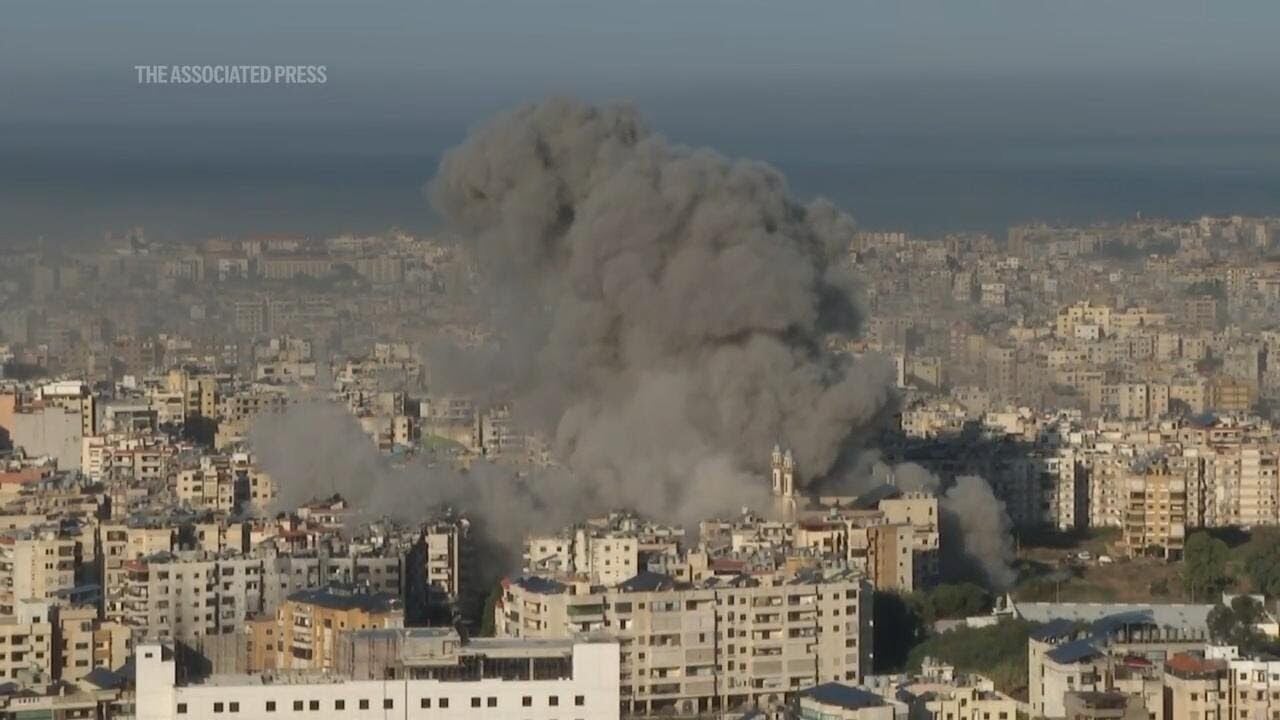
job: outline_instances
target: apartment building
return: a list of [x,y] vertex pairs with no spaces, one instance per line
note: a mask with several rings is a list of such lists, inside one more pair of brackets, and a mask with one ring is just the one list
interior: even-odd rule
[[251,622],[252,648],[260,649],[262,664],[253,669],[310,670],[334,670],[336,646],[339,635],[349,631],[402,627],[405,620],[402,604],[399,596],[350,586],[332,585],[324,588],[304,590],[291,594],[276,612],[275,618]]
[[681,584],[666,576],[645,572],[612,588],[592,587],[584,583],[566,584],[538,577],[525,577],[505,583],[502,600],[495,609],[495,626],[499,638],[567,638],[583,632],[603,632],[621,643],[621,696],[626,712],[651,712],[669,709],[684,712],[706,712],[714,709],[785,702],[794,692],[828,681],[858,682],[871,665],[871,584],[861,575],[846,571],[828,574],[808,573],[769,585],[746,576]]
[[[923,717],[927,720],[1016,720],[1019,703],[1014,698],[996,691],[988,682],[981,685],[939,686],[932,688],[931,697],[925,699]],[[919,693],[924,688],[918,685],[910,687],[910,692]]]
[[[619,684],[619,648],[616,643],[581,640],[546,642],[480,639],[465,642],[449,631],[424,629],[400,631],[367,631],[352,635],[338,671],[327,673],[301,671],[243,675],[214,675],[178,681],[179,668],[171,645],[143,644],[137,650],[136,720],[222,720],[227,717],[277,715],[294,719],[322,717],[338,720],[403,720],[437,714],[450,718],[486,720],[496,717],[518,717],[533,720],[560,720],[566,718],[611,720],[620,717]],[[395,647],[394,660],[377,652],[378,647]]]
[[1215,492],[1218,523],[1245,526],[1277,524],[1280,520],[1280,478],[1277,474],[1277,467],[1280,462],[1280,446],[1240,442],[1207,447],[1204,483]]
[[269,475],[255,465],[251,454],[242,452],[227,454],[201,456],[198,467],[185,469],[177,473],[175,479],[175,493],[179,500],[196,509],[203,509],[232,514],[248,507],[259,509],[265,508],[275,496],[274,487]]
[[918,673],[869,676],[862,687],[873,692],[894,707],[894,718],[908,717],[923,720],[1016,720],[1019,703],[1013,698],[997,691],[992,680],[982,675],[960,672],[953,666],[942,663],[931,657],[924,657]]
[[123,561],[123,574],[115,575],[106,592],[106,617],[131,628],[135,635],[167,640],[185,640],[211,635],[232,634],[245,628],[249,618],[274,614],[291,595],[300,591],[337,584],[355,585],[403,597],[404,559],[399,555],[332,555],[325,553],[278,554],[267,550],[248,554],[202,550],[171,551]]
[[74,539],[62,536],[56,528],[38,527],[0,535],[0,615],[12,615],[22,600],[71,599],[76,590],[76,574],[81,562],[80,546]]
[[180,551],[175,553],[164,553],[125,562],[125,584],[118,588],[108,588],[107,617],[129,627],[136,637],[151,637],[163,640],[186,639],[232,632],[243,626],[246,616],[252,612],[260,612],[261,562],[238,558],[219,558],[199,551]]
[[132,642],[130,629],[119,623],[99,620],[97,608],[93,606],[84,605],[80,606],[53,606],[48,617],[55,623],[56,644],[52,651],[57,657],[57,670],[54,677],[66,681],[73,682],[82,680],[95,670],[116,670],[124,666],[132,653]]
[[177,449],[162,436],[95,435],[83,437],[81,447],[81,472],[93,482],[120,480],[141,484],[164,480]]
[[23,600],[0,616],[0,682],[10,682],[33,677],[52,677],[56,661],[54,625],[50,618],[50,603],[43,600]]
[[1065,701],[1068,692],[1104,692],[1127,680],[1133,674],[1128,663],[1137,658],[1142,670],[1159,671],[1172,655],[1202,648],[1208,638],[1207,617],[1211,606],[1185,605],[1116,606],[1073,604],[1043,604],[1052,607],[1036,608],[1033,603],[1018,606],[1028,619],[1039,619],[1044,611],[1054,618],[1033,631],[1028,642],[1028,667],[1030,711],[1034,717],[1068,718]]
[[936,578],[938,557],[940,546],[938,499],[934,494],[926,492],[910,492],[900,491],[881,498],[874,507],[883,514],[887,524],[905,526],[911,528],[911,544],[914,564],[913,575],[923,585]]
[[1242,655],[1237,647],[1209,645],[1199,654],[1179,654],[1166,663],[1164,678],[1167,702],[1164,716],[1172,720],[1242,720],[1246,719],[1265,720],[1276,717],[1280,710],[1280,662],[1270,657],[1249,657]]
[[1158,554],[1166,559],[1176,559],[1181,557],[1186,538],[1187,502],[1187,483],[1184,476],[1169,468],[1167,464],[1159,463],[1133,473],[1126,481],[1127,491],[1123,536],[1123,546],[1130,557]]
[[[471,574],[474,568],[473,548],[470,522],[463,518],[443,518],[426,524],[422,529],[420,543],[422,558],[428,592],[427,603],[434,605],[447,605],[455,602],[474,586]],[[384,584],[383,589],[391,589]]]
[[632,577],[652,564],[661,565],[664,558],[677,557],[684,534],[681,528],[652,523],[629,513],[616,512],[604,517],[593,519],[553,534],[528,536],[524,543],[523,566],[524,573],[570,580],[584,580],[590,584],[612,586]]

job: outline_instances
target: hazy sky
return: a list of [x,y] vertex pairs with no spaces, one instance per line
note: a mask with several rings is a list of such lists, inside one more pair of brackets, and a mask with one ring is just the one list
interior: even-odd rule
[[[1143,162],[1185,167],[1207,163],[1245,171],[1280,168],[1280,87],[1272,77],[1280,64],[1280,2],[1173,0],[787,2],[743,0],[536,0],[431,2],[419,0],[115,0],[104,2],[4,0],[0,13],[0,193],[50,193],[62,183],[102,174],[141,179],[154,168],[199,163],[237,182],[268,180],[294,160],[317,162],[320,157],[431,157],[460,138],[466,128],[499,108],[553,93],[636,101],[659,129],[680,140],[810,169],[856,162],[883,163],[897,172],[922,163],[972,167],[976,147],[997,166],[1003,149],[1053,162],[1123,164],[1136,152]],[[323,86],[182,87],[138,85],[134,66],[141,64],[320,64],[329,70]],[[799,183],[805,190],[834,191],[802,170]],[[1090,137],[1089,147],[1060,143]]]

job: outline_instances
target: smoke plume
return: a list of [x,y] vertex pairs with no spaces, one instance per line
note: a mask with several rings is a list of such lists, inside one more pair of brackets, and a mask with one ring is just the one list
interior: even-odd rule
[[766,470],[769,450],[776,442],[793,449],[802,480],[829,472],[846,444],[873,421],[890,400],[891,372],[887,364],[826,351],[828,337],[856,334],[860,318],[853,299],[855,284],[844,260],[854,225],[827,201],[804,205],[790,198],[782,176],[767,166],[673,145],[648,130],[636,112],[626,105],[597,108],[566,100],[551,100],[501,115],[446,155],[428,192],[438,212],[467,243],[489,284],[484,299],[504,342],[485,358],[454,362],[434,357],[433,376],[451,388],[478,389],[498,385],[515,396],[522,416],[553,440],[557,455],[586,486],[630,497],[658,495],[670,510],[715,494],[732,508]]
[[908,462],[892,466],[877,464],[869,474],[873,484],[889,482],[906,491],[928,491],[939,495],[940,528],[943,578],[951,580],[976,580],[994,589],[1006,589],[1015,582],[1017,574],[1012,565],[1016,555],[1011,536],[1012,523],[1001,500],[997,499],[987,481],[979,476],[960,476],[944,491],[938,477],[920,465]]
[[[411,517],[443,502],[476,514],[515,543],[527,529],[553,527],[604,510],[626,506],[658,518],[688,523],[745,506],[765,506],[768,453],[776,443],[793,450],[801,484],[844,473],[839,466],[892,406],[892,369],[886,361],[832,351],[858,332],[861,319],[847,253],[854,222],[824,200],[803,204],[789,197],[783,177],[765,165],[675,145],[650,132],[628,106],[593,107],[566,100],[550,100],[498,116],[445,156],[428,190],[431,201],[477,265],[484,284],[475,305],[489,309],[496,342],[475,351],[432,351],[427,361],[435,390],[511,398],[522,422],[551,441],[561,469],[516,476],[509,469],[478,462],[467,474],[419,460],[394,468],[367,443],[351,442],[360,429],[343,409],[306,406],[258,423],[251,438],[266,469],[278,477],[284,505],[337,491],[368,511]],[[995,500],[981,508],[982,481],[960,483],[943,498],[993,583],[1005,582],[1006,548],[984,534],[1007,530],[1007,521]]]
[[[689,463],[693,492],[653,485],[631,485],[614,476],[599,476],[588,481],[564,468],[542,468],[522,472],[508,466],[478,459],[463,471],[448,461],[438,462],[428,454],[398,464],[378,450],[346,407],[332,402],[310,401],[291,405],[282,413],[261,415],[251,428],[249,439],[257,462],[275,481],[277,493],[273,509],[290,510],[311,501],[337,494],[350,502],[356,519],[371,520],[386,516],[408,521],[423,521],[444,506],[462,510],[479,522],[485,534],[505,548],[508,556],[497,560],[510,563],[528,532],[553,530],[604,511],[625,507],[651,516],[690,524],[722,511],[725,500],[759,509],[768,505],[763,479],[740,476],[700,447],[685,445],[668,454],[656,454],[644,470],[657,476],[669,470],[663,464]],[[654,396],[652,402],[664,402],[667,398]],[[653,445],[642,437],[634,441]]]

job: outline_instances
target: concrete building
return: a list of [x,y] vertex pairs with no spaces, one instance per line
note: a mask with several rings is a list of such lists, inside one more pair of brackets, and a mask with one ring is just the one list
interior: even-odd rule
[[54,667],[56,662],[54,628],[50,618],[50,605],[47,601],[23,600],[0,616],[0,642],[4,650],[0,654],[0,682],[9,682],[21,679],[25,675],[53,677]]
[[882,697],[857,687],[834,682],[828,682],[797,693],[795,716],[801,720],[895,720],[895,708]]
[[1272,658],[1244,657],[1235,646],[1208,646],[1199,654],[1183,654],[1173,657],[1166,665],[1164,679],[1167,703],[1164,716],[1172,720],[1192,720],[1196,718],[1218,720],[1268,720],[1280,713],[1280,662]]
[[0,615],[13,615],[17,610],[18,604],[25,600],[71,599],[76,589],[76,573],[80,565],[80,549],[75,540],[61,536],[56,529],[44,527],[0,535]]
[[404,622],[403,606],[398,596],[379,592],[370,592],[347,586],[331,586],[325,588],[299,591],[289,596],[276,612],[274,633],[275,641],[274,654],[270,648],[272,634],[258,622],[254,627],[254,644],[264,650],[262,669],[302,670],[332,670],[334,666],[336,641],[341,634],[348,631],[402,627]]
[[13,446],[21,448],[28,456],[53,458],[60,470],[77,471],[81,466],[81,448],[83,437],[83,418],[80,411],[57,406],[26,408],[14,414],[9,438]]
[[746,577],[725,581],[714,579],[695,584],[674,582],[671,578],[645,572],[613,588],[593,588],[585,584],[570,585],[532,576],[508,582],[495,613],[496,634],[503,637],[567,638],[583,632],[605,632],[622,643],[621,697],[627,712],[649,712],[670,709],[685,712],[783,703],[795,692],[828,681],[857,683],[871,663],[870,583],[857,574],[846,572],[825,577],[815,573],[770,585]]
[[123,560],[119,572],[108,577],[104,616],[131,628],[137,637],[184,641],[211,635],[226,635],[242,631],[251,618],[274,614],[296,592],[337,584],[358,585],[374,592],[386,592],[401,598],[404,594],[404,556],[395,555],[332,555],[324,553],[279,554],[268,552],[245,554],[234,551],[185,550]]
[[1076,690],[1068,692],[1064,698],[1065,716],[1071,720],[1149,720],[1149,714],[1141,696],[1120,692]]
[[1187,485],[1185,477],[1170,469],[1167,464],[1155,464],[1129,476],[1126,483],[1127,489],[1123,531],[1123,544],[1130,557],[1157,553],[1166,559],[1176,559],[1181,557],[1186,538],[1187,502]]
[[613,586],[647,569],[654,569],[666,559],[679,557],[684,533],[682,528],[654,523],[631,513],[615,512],[564,529],[554,534],[528,536],[524,544],[523,569],[525,574],[544,576],[567,581],[585,581],[593,585]]
[[346,673],[292,672],[244,675],[217,675],[179,680],[179,669],[172,646],[157,644],[139,645],[136,656],[136,720],[222,720],[227,717],[280,715],[295,718],[324,716],[336,720],[390,720],[428,717],[473,718],[516,717],[543,720],[574,718],[609,720],[620,717],[618,687],[619,649],[616,643],[580,641],[547,642],[484,640],[463,643],[456,635],[407,630],[399,645],[404,650],[394,662],[372,668],[351,662]]
[[1112,689],[1116,683],[1131,675],[1127,663],[1130,658],[1140,658],[1145,667],[1158,672],[1171,655],[1203,647],[1208,638],[1207,619],[1210,606],[1122,606],[1067,604],[1060,605],[1024,603],[1016,606],[1014,614],[1028,618],[1053,617],[1032,633],[1028,650],[1028,667],[1030,711],[1034,717],[1067,718],[1066,697],[1069,692],[1100,692]]
[[275,491],[269,475],[257,468],[250,453],[239,452],[223,455],[203,455],[197,467],[185,469],[177,473],[175,479],[175,488],[178,499],[197,509],[213,510],[224,513],[235,513],[247,508],[262,509],[274,499]]

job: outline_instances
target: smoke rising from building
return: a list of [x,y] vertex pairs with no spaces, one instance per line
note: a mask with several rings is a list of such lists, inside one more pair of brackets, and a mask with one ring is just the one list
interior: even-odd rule
[[441,216],[465,239],[489,283],[485,300],[506,343],[492,350],[513,362],[439,362],[432,373],[451,387],[502,386],[511,390],[528,419],[554,440],[557,454],[575,474],[665,495],[675,508],[704,492],[703,483],[732,487],[745,475],[764,476],[769,448],[779,442],[792,449],[804,477],[819,477],[830,471],[849,439],[868,427],[890,400],[890,367],[879,360],[860,360],[826,350],[828,337],[852,337],[859,328],[852,274],[845,260],[854,225],[826,201],[803,205],[790,198],[783,178],[770,167],[677,146],[648,131],[635,111],[625,106],[597,108],[566,100],[551,100],[501,115],[445,156],[428,193]]
[[[277,478],[285,505],[338,491],[369,512],[410,516],[444,502],[473,513],[514,542],[534,524],[546,529],[618,506],[686,523],[767,503],[768,450],[778,443],[793,449],[802,485],[834,474],[892,406],[892,367],[880,359],[832,351],[860,330],[854,280],[846,259],[854,222],[827,202],[802,204],[790,198],[783,177],[767,166],[674,145],[649,131],[630,106],[593,107],[566,100],[552,100],[500,115],[446,155],[428,189],[431,202],[474,257],[486,284],[476,302],[489,309],[498,341],[475,352],[431,352],[427,360],[436,389],[512,398],[523,422],[552,441],[562,468],[517,478],[503,467],[479,462],[467,474],[419,461],[393,468],[370,444],[350,442],[361,431],[344,409],[312,405],[258,423],[251,438],[265,468]],[[967,510],[976,491],[967,483],[951,504]],[[1005,523],[963,524],[967,532],[1007,528]]]
[[345,406],[330,402],[310,401],[290,405],[283,413],[262,415],[253,425],[249,438],[259,465],[272,476],[278,490],[274,506],[288,510],[314,500],[338,494],[351,503],[355,520],[388,516],[406,521],[423,520],[443,506],[461,509],[480,522],[483,530],[508,551],[505,563],[516,557],[525,534],[562,527],[592,514],[625,506],[656,517],[671,517],[690,524],[723,510],[725,501],[753,507],[766,507],[768,495],[763,478],[738,477],[712,459],[679,456],[666,462],[690,462],[698,476],[698,494],[682,495],[685,504],[673,509],[673,498],[654,487],[623,484],[608,476],[586,481],[563,468],[543,468],[521,473],[509,466],[477,459],[464,470],[424,454],[399,463],[380,452]]
[[1016,580],[1017,574],[1012,564],[1016,556],[1011,534],[1012,524],[1002,501],[996,498],[987,480],[977,476],[959,476],[950,487],[944,489],[938,477],[920,465],[908,462],[892,466],[878,464],[864,477],[872,479],[871,485],[889,482],[906,491],[925,490],[939,495],[939,526],[942,550],[942,574],[946,580],[978,580],[995,589],[1006,589]]

